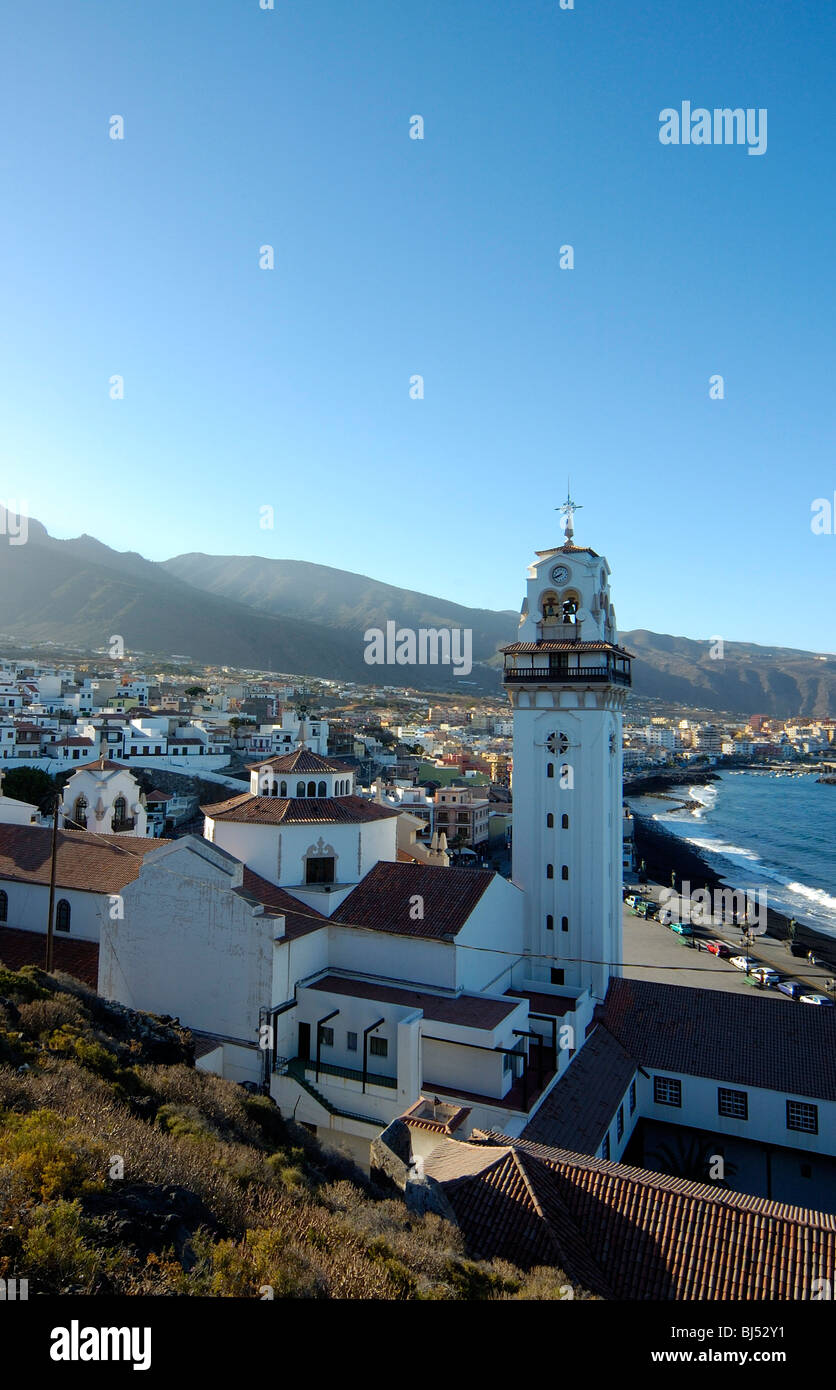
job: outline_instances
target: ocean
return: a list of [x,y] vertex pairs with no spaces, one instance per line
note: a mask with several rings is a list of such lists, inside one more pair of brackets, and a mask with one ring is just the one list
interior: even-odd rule
[[[816,774],[794,776],[726,771],[712,784],[672,787],[664,798],[659,794],[626,798],[634,812],[651,818],[695,848],[728,885],[754,894],[765,889],[769,906],[836,938],[836,785],[816,784]],[[682,809],[685,799],[699,803],[695,809]]]

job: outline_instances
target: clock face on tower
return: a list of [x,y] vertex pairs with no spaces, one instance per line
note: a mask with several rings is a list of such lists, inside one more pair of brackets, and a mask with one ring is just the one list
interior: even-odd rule
[[548,737],[546,741],[546,747],[552,754],[561,753],[565,753],[569,747],[569,738],[563,733],[553,732]]
[[556,583],[563,584],[569,580],[570,576],[570,571],[567,565],[559,564],[552,568],[551,573],[551,580]]

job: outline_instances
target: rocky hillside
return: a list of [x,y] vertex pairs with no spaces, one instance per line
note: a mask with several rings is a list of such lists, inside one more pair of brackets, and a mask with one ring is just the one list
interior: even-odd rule
[[343,1156],[320,1147],[306,1132],[285,1121],[269,1099],[194,1069],[192,1037],[171,1019],[157,1019],[106,1002],[66,975],[48,975],[32,966],[13,972],[0,967],[0,1277],[28,1278],[30,1297],[45,1293],[376,1299],[558,1299],[570,1281],[557,1268],[523,1272],[504,1262],[471,1260],[456,1227],[433,1215],[417,1216],[396,1196],[373,1185]]
[[777,717],[832,715],[836,706],[836,656],[739,642],[725,642],[721,657],[711,655],[715,645],[709,641],[699,641],[638,630],[620,634],[622,643],[637,657],[633,664],[633,687],[637,692],[661,700],[716,712],[755,714],[760,713]]

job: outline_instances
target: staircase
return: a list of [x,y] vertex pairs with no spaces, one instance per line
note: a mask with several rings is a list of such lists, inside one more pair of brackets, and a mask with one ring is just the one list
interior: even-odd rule
[[288,1059],[284,1068],[285,1073],[290,1076],[330,1114],[336,1116],[360,1122],[374,1127],[379,1130],[385,1128],[385,1122],[376,1118],[372,1118],[342,1109],[333,1104],[306,1076],[306,1064],[301,1058]]

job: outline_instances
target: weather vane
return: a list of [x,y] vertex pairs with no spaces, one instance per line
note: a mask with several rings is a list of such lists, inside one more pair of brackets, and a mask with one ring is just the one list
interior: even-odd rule
[[566,502],[556,509],[566,517],[565,530],[566,543],[571,543],[574,532],[573,521],[576,510],[582,509],[580,504],[576,504],[571,498],[570,482],[567,478],[567,497]]

